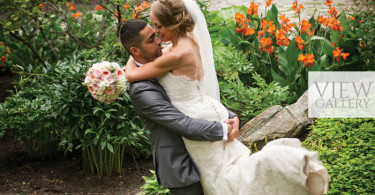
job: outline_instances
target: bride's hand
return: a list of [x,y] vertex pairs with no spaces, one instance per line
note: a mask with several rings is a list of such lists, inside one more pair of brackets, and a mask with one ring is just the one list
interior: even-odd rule
[[239,137],[239,121],[238,117],[233,117],[233,119],[229,119],[225,121],[223,121],[229,125],[227,126],[231,126],[232,128],[232,130],[230,131],[228,131],[228,140],[227,140],[228,142],[232,141],[236,138]]
[[137,68],[134,58],[131,56],[130,56],[125,67],[122,68],[125,73],[125,77],[129,78],[128,77],[128,75],[136,68]]

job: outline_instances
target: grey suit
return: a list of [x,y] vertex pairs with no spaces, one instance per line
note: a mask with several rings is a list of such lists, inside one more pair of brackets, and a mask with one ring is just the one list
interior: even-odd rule
[[[159,183],[166,188],[175,188],[184,187],[198,182],[200,178],[198,170],[193,161],[188,154],[181,136],[185,137],[192,140],[205,141],[217,141],[222,140],[223,136],[222,123],[214,121],[214,122],[190,118],[175,108],[171,103],[165,91],[155,79],[131,83],[130,86],[130,95],[135,111],[145,125],[151,133],[153,160],[157,178]],[[236,115],[229,111],[230,119]]]

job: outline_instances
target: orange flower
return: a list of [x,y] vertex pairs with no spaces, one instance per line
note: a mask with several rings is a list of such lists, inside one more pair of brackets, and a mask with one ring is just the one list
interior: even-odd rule
[[97,5],[95,9],[98,11],[101,10],[105,9],[102,7],[103,6]]
[[338,59],[336,60],[339,61],[340,61],[340,56],[343,49],[340,50],[339,47],[336,47],[336,50],[333,50],[333,57]]
[[271,46],[272,42],[272,38],[268,38],[264,37],[260,39],[259,51],[261,51],[263,48],[263,52],[264,51],[268,53],[272,53],[274,50],[274,46]]
[[301,4],[297,4],[299,3],[296,1],[294,2],[293,3],[293,4],[291,8],[293,9],[296,15],[301,12],[299,11],[305,7]]
[[70,3],[67,2],[66,5],[68,8],[70,5]]
[[327,24],[329,28],[333,29],[335,31],[339,32],[343,30],[343,27],[339,24],[341,24],[341,22],[337,22],[337,18],[333,17],[329,17],[328,20]]
[[355,19],[353,16],[349,16],[348,19],[352,20],[356,20]]
[[320,23],[320,24],[325,25],[327,25],[327,19],[329,18],[326,18],[322,15],[321,15],[318,20]]
[[76,19],[81,16],[81,14],[79,10],[78,12],[77,12],[71,15],[75,18]]
[[76,8],[73,3],[70,7],[71,12],[72,11],[76,10]]
[[127,9],[131,6],[127,4],[124,4],[124,8]]
[[0,45],[4,46],[6,45],[2,42],[0,42]]
[[262,37],[264,37],[265,31],[258,31],[258,33],[257,38]]
[[282,29],[280,30],[275,34],[277,42],[276,44],[280,45],[283,46],[281,45],[288,46],[289,44],[289,40],[286,36],[283,30]]
[[246,28],[244,33],[242,33],[246,36],[250,36],[254,34],[255,33],[255,29],[253,28],[250,29]]
[[143,1],[142,6],[144,8],[150,7],[151,4],[146,1]]
[[45,5],[42,3],[40,3],[39,6],[40,8],[41,6],[42,10],[45,10]]
[[335,41],[333,44],[329,44],[329,47],[330,45],[333,49],[335,45]]
[[255,2],[250,2],[250,5],[248,9],[247,10],[247,14],[250,15],[258,15],[258,8],[260,4],[260,3],[255,4]]
[[285,13],[284,15],[280,15],[279,18],[279,20],[285,23],[291,22],[289,21],[291,20],[287,17],[286,17]]
[[266,5],[267,7],[271,5],[273,0],[266,0]]
[[351,53],[342,53],[341,56],[342,56],[345,61],[347,58],[350,54]]
[[307,67],[307,64],[309,64],[309,66],[313,66],[314,62],[314,56],[315,58],[314,54],[309,54],[309,53],[305,55],[301,54],[298,55],[300,56],[296,59],[299,61],[302,61],[305,67]]
[[266,31],[270,33],[270,34],[274,34],[274,33],[276,29],[275,24],[272,24],[273,21],[272,20],[269,24],[269,25]]
[[312,26],[308,20],[303,19],[301,25],[300,23],[302,31],[305,32],[307,33],[305,34],[310,34],[310,32],[311,34],[310,29]]
[[295,38],[298,48],[298,49],[302,50],[305,42],[304,41],[301,37],[297,36]]
[[331,7],[332,2],[333,4],[332,0],[327,0],[325,4],[327,6]]
[[241,24],[245,21],[245,17],[244,14],[237,12],[236,16],[235,14],[235,19],[237,23]]
[[332,16],[337,17],[338,12],[335,10],[335,7],[330,7],[328,11],[326,12],[330,15],[334,15]]
[[3,62],[6,62],[6,57],[4,56],[2,56],[1,59]]

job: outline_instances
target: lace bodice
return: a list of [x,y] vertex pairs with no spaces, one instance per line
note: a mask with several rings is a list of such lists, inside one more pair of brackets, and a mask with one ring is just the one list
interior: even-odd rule
[[196,118],[214,121],[223,121],[228,119],[228,111],[221,103],[214,99],[206,95],[206,90],[204,87],[203,80],[193,80],[186,76],[176,76],[169,72],[163,76],[158,79],[160,84],[161,84],[167,93],[170,99],[172,104],[184,113],[191,117]]

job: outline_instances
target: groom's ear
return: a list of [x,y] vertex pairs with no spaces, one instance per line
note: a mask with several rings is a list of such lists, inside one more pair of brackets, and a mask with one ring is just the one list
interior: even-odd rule
[[131,47],[129,50],[132,55],[139,56],[141,55],[141,52],[139,48],[135,47]]

